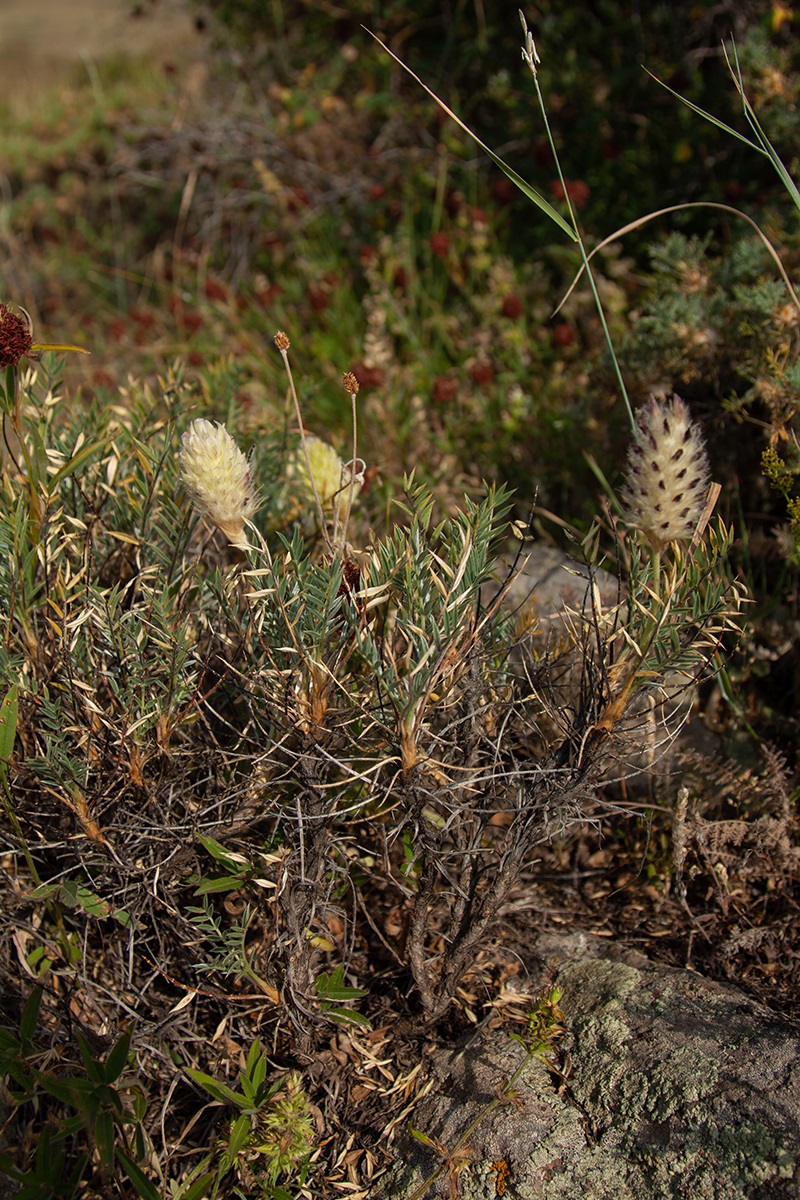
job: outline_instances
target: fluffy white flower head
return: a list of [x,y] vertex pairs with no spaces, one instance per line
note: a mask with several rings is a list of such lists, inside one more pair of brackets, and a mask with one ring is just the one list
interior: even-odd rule
[[336,450],[328,443],[312,434],[306,437],[307,464],[302,447],[298,449],[291,470],[297,480],[298,492],[309,506],[314,496],[308,469],[309,462],[316,491],[323,508],[333,512],[339,522],[345,522],[349,513],[350,495],[357,495],[362,486],[363,476],[352,477],[350,466],[344,465]]
[[246,546],[245,522],[251,519],[258,507],[258,496],[252,483],[248,461],[224,426],[204,419],[194,419],[183,435],[180,456],[183,484],[197,512],[224,534],[232,545]]

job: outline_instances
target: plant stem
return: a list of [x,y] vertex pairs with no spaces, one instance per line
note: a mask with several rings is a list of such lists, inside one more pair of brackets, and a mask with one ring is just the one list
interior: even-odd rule
[[613,367],[628,414],[632,429],[635,429],[635,420],[627,389],[623,378],[605,315],[583,239],[572,204],[567,187],[556,145],[548,119],[546,106],[539,82],[537,66],[538,58],[522,14],[520,14],[526,37],[526,50],[523,50],[523,56],[532,73],[538,102],[543,119],[549,144],[553,155],[568,211],[570,223],[575,233],[577,241],[605,338],[611,357]]
[[327,531],[324,513],[312,469],[307,443],[306,435],[298,398],[295,387],[287,350],[279,347],[279,351],[282,357],[288,380],[296,417],[313,496],[322,534],[328,546],[332,550],[331,541]]

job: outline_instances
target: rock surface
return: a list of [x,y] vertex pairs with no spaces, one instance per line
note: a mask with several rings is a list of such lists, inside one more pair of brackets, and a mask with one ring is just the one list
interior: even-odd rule
[[[526,622],[536,628],[536,641],[543,644],[551,636],[561,637],[564,627],[565,609],[576,613],[592,611],[589,570],[583,563],[552,546],[537,541],[526,544],[521,550],[513,545],[502,558],[497,574],[497,583],[504,583],[509,572],[514,572],[505,597],[505,606],[509,611],[526,616]],[[596,569],[594,577],[603,608],[614,604],[619,600],[618,581],[604,569]]]
[[[539,1061],[531,1062],[517,1088],[520,1104],[505,1104],[492,1110],[469,1137],[470,1160],[458,1176],[459,1200],[490,1200],[503,1193],[508,1200],[795,1200],[800,1196],[800,1028],[756,1003],[734,987],[710,982],[690,971],[655,964],[634,953],[614,953],[603,941],[576,935],[563,956],[564,945],[539,948],[562,955],[558,976],[569,1033],[562,1047],[572,1059],[567,1085],[559,1089],[558,1078]],[[437,1056],[433,1066],[440,1085],[411,1114],[412,1125],[451,1147],[519,1065],[524,1049],[501,1030]],[[402,1162],[375,1193],[383,1200],[407,1199],[438,1164],[436,1153],[412,1139],[400,1147]],[[445,1173],[425,1195],[431,1197],[451,1195]]]

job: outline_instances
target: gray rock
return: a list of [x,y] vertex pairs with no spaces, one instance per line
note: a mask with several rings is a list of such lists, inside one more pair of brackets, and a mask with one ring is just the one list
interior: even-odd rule
[[[517,562],[517,548],[513,547],[504,555],[496,573],[497,583],[503,583],[511,569],[515,570],[505,595],[505,608],[519,615],[535,630],[535,640],[541,644],[553,637],[560,638],[569,626],[569,621],[565,626],[565,612],[570,609],[575,613],[592,612],[589,570],[584,564],[552,546],[535,542],[524,547]],[[618,581],[604,569],[596,569],[594,577],[603,607],[608,608],[620,600]]]
[[[540,1061],[531,1062],[517,1088],[519,1102],[495,1107],[469,1136],[470,1162],[458,1177],[459,1200],[495,1200],[499,1161],[508,1163],[506,1200],[796,1200],[800,1195],[800,1028],[753,1001],[732,986],[710,982],[692,972],[654,964],[636,954],[609,955],[608,945],[578,936],[558,974],[569,1033],[563,1047],[573,1062],[566,1087]],[[450,1052],[441,1052],[433,1064],[440,1085],[411,1115],[413,1126],[450,1147],[497,1093],[525,1055],[521,1046],[499,1030]],[[403,1160],[375,1195],[385,1200],[408,1198],[437,1164],[436,1154],[414,1140],[402,1146]],[[426,1195],[449,1195],[446,1176],[442,1176]]]
[[[509,548],[501,558],[494,580],[498,586],[510,579],[504,597],[504,606],[517,620],[520,636],[513,655],[520,675],[540,704],[545,728],[548,719],[561,727],[565,716],[576,709],[585,698],[587,652],[597,668],[598,658],[596,640],[599,634],[621,646],[620,634],[613,632],[614,613],[624,601],[624,588],[613,574],[600,567],[592,569],[554,547],[538,542],[526,545],[517,560],[515,548]],[[691,672],[669,671],[637,690],[615,728],[615,735],[604,770],[606,779],[633,779],[640,774],[659,774],[668,760],[676,738],[690,721],[695,692],[695,679]],[[588,678],[599,679],[596,668]]]

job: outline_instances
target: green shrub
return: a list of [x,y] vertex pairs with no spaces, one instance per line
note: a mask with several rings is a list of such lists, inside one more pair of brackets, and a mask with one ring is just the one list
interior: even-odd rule
[[[249,429],[259,454],[245,458],[224,428],[197,417],[187,429],[189,393],[176,377],[156,396],[133,386],[125,405],[79,413],[41,369],[24,373],[12,360],[6,372],[4,495],[0,524],[2,786],[9,883],[32,920],[25,965],[52,992],[80,984],[84,1003],[118,1029],[115,993],[136,1018],[99,1067],[81,1050],[85,1079],[58,1071],[52,1083],[26,1069],[24,1038],[7,1033],[5,1073],[24,1089],[15,1101],[22,1120],[33,1079],[77,1115],[54,1118],[71,1186],[119,1162],[142,1196],[151,1197],[145,1117],[156,1096],[129,1110],[113,1088],[130,1050],[142,1062],[158,1051],[148,1014],[150,983],[181,987],[175,1020],[203,996],[225,998],[197,982],[203,975],[270,1007],[274,1039],[313,1047],[334,1028],[364,1029],[382,1010],[370,988],[387,946],[399,971],[413,977],[417,1020],[429,1026],[442,1020],[507,896],[538,848],[585,817],[599,783],[638,759],[644,729],[655,721],[654,754],[674,737],[681,691],[707,666],[737,615],[741,597],[723,570],[730,539],[722,529],[703,532],[704,464],[688,492],[680,481],[664,485],[678,518],[646,515],[660,488],[639,499],[633,457],[627,527],[619,527],[619,549],[629,564],[618,602],[606,608],[592,579],[599,526],[588,542],[590,584],[558,643],[517,631],[493,579],[509,582],[510,495],[501,487],[439,519],[431,492],[410,477],[396,499],[386,533],[367,542],[360,467],[270,430]],[[175,1181],[178,1196],[250,1178],[260,1154],[268,1160],[266,1195],[279,1196],[285,1170],[267,1147],[277,1138],[305,1180],[312,1136],[302,1088],[279,1073],[268,1081],[264,1058],[256,1051],[242,1079],[242,1107],[216,1159],[201,1158]],[[171,1051],[179,1073],[215,1094],[208,1048],[188,1066],[177,1042]],[[403,914],[392,943],[365,935],[393,911]],[[646,421],[685,423],[684,409],[656,407]],[[91,964],[103,946],[109,977],[95,992]],[[287,519],[286,488],[307,511]],[[38,1178],[39,1166],[19,1161],[20,1178]],[[124,1130],[130,1121],[143,1131],[135,1145]],[[253,1097],[269,1107],[250,1122]],[[358,382],[346,375],[345,388],[355,403]],[[338,462],[339,490],[324,481]],[[287,338],[276,336],[288,370]]]

